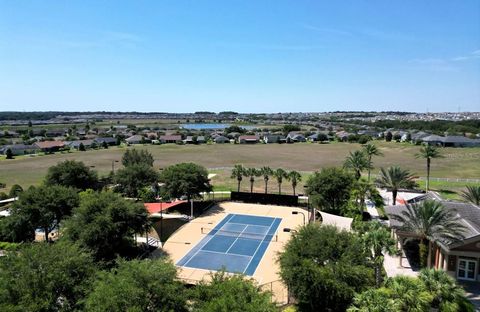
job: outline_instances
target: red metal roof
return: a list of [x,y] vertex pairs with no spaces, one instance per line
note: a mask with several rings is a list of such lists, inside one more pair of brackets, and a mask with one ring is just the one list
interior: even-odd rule
[[156,203],[144,203],[144,205],[150,214],[157,213],[161,211],[163,211],[168,210],[168,209],[183,203],[187,202],[186,200],[183,200],[179,201],[172,202]]

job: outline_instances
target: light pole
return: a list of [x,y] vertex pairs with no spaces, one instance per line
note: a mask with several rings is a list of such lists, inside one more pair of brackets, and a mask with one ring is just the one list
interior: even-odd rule
[[299,231],[289,228],[283,228],[283,232],[290,233],[291,232],[296,233]]
[[306,217],[304,213],[299,211],[292,211],[292,215],[296,215],[300,213],[301,215],[302,213],[303,219],[303,223],[305,226],[306,222]]

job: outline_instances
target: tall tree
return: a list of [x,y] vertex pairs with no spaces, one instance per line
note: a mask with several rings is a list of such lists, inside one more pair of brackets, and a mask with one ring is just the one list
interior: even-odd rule
[[352,301],[355,293],[364,291],[375,284],[373,271],[367,257],[367,251],[359,236],[354,233],[340,230],[333,226],[328,226],[312,223],[300,228],[290,239],[279,257],[280,271],[280,276],[296,300],[300,311],[344,311]]
[[462,192],[461,196],[466,200],[476,205],[480,205],[480,186],[466,186],[466,190]]
[[236,164],[232,170],[231,177],[231,178],[237,180],[237,192],[240,192],[240,189],[241,183],[243,179],[245,169],[242,165],[238,164],[237,165]]
[[115,259],[118,255],[123,256],[129,254],[135,246],[133,239],[135,233],[145,233],[149,228],[148,213],[142,204],[129,201],[110,191],[102,192],[87,191],[81,194],[81,204],[73,211],[73,215],[69,219],[65,221],[65,228],[62,239],[72,242],[77,242],[80,246],[91,250],[96,260],[100,260],[109,261]]
[[447,209],[438,201],[425,200],[418,204],[411,205],[407,205],[405,211],[398,215],[392,215],[392,219],[397,220],[401,225],[401,230],[415,235],[420,238],[422,248],[420,249],[421,253],[421,261],[430,269],[431,263],[432,244],[435,243],[455,242],[463,238],[466,229],[454,210]]
[[54,243],[56,244],[37,243],[33,244],[25,244],[18,252],[9,252],[0,260],[0,311],[81,311],[84,298],[89,291],[96,270],[90,254],[74,244]]
[[61,185],[67,187],[72,187],[81,190],[92,189],[96,189],[98,185],[98,177],[96,172],[91,170],[83,162],[79,162],[72,160],[66,160],[49,168],[45,180],[45,185]]
[[424,145],[420,150],[415,156],[417,158],[422,158],[426,159],[427,165],[427,172],[426,189],[427,193],[429,190],[430,169],[431,167],[431,160],[437,158],[441,158],[443,157],[438,149],[432,145]]
[[296,193],[296,188],[298,184],[298,182],[301,182],[302,178],[301,174],[298,172],[293,170],[287,173],[287,181],[288,179],[291,183],[293,191],[293,194],[295,197]]
[[93,284],[93,289],[85,301],[85,311],[94,311],[98,312],[105,311],[163,311],[167,312],[174,311],[187,311],[185,288],[177,279],[175,266],[166,260],[166,258],[153,260],[138,260],[126,261],[122,260],[118,261],[117,266],[110,271],[100,272],[97,278]]
[[278,310],[274,303],[272,303],[271,294],[262,291],[254,282],[239,275],[230,276],[221,271],[212,275],[211,282],[202,282],[192,289],[191,307],[190,311],[196,312],[207,311],[227,311],[236,312],[251,311],[274,312]]
[[268,182],[270,177],[273,173],[273,170],[269,167],[265,166],[260,169],[261,174],[263,177],[265,185],[265,194],[269,193],[268,192]]
[[358,151],[350,152],[346,159],[344,163],[344,168],[353,170],[355,174],[356,179],[359,180],[361,176],[361,172],[366,169],[370,167],[368,160],[365,154],[360,150],[356,150]]
[[392,192],[393,204],[394,205],[396,204],[396,200],[399,189],[407,189],[416,186],[416,184],[412,176],[408,170],[401,168],[397,166],[392,166],[387,169],[381,168],[381,171],[375,182],[378,187],[387,189]]
[[323,168],[320,172],[316,172],[308,178],[306,185],[307,187],[306,193],[312,198],[311,203],[323,211],[339,215],[343,214],[347,206],[350,199],[350,194],[355,182],[354,176],[342,169],[332,167],[334,168]]
[[250,192],[253,193],[253,188],[255,180],[255,177],[258,177],[260,174],[259,170],[255,168],[246,168],[244,172],[244,176],[247,177],[249,177],[250,187]]
[[396,247],[396,241],[391,236],[390,231],[383,226],[379,221],[375,221],[373,222],[369,222],[365,232],[361,236],[362,240],[366,247],[369,252],[369,257],[374,265],[375,271],[376,286],[380,287],[382,283],[382,272],[384,260],[384,254],[394,255],[398,253],[398,249]]
[[363,145],[363,151],[367,157],[368,168],[368,180],[370,183],[371,174],[371,170],[373,167],[373,165],[372,160],[373,156],[383,156],[383,154],[378,148],[375,144],[370,143]]
[[355,203],[358,207],[360,214],[364,212],[366,207],[365,203],[367,199],[374,203],[377,208],[384,205],[383,199],[378,191],[374,185],[363,179],[360,179],[354,183],[351,192],[351,196]]
[[179,198],[183,196],[186,196],[188,200],[199,197],[201,192],[207,192],[211,191],[212,187],[208,178],[208,172],[205,167],[192,163],[181,163],[179,164],[173,165],[166,168],[161,172],[160,179],[161,182],[165,183],[164,189],[168,197],[173,198]]
[[281,186],[283,182],[283,179],[287,177],[287,172],[284,170],[280,168],[278,168],[273,172],[273,176],[276,178],[278,185],[278,189],[280,195],[281,193]]
[[146,150],[141,150],[139,151],[135,149],[128,149],[124,154],[122,157],[122,163],[124,167],[132,166],[133,165],[144,164],[153,167],[154,159],[151,153],[150,153]]
[[6,157],[6,159],[13,159],[14,157],[13,158],[13,153],[11,149],[9,148],[8,148],[5,153]]
[[67,188],[63,186],[54,185],[50,186],[31,187],[27,190],[21,193],[18,201],[14,202],[11,211],[11,217],[18,220],[24,220],[20,224],[25,227],[25,230],[34,231],[38,228],[43,229],[46,241],[48,241],[50,232],[59,227],[60,222],[66,217],[71,215],[72,210],[79,205],[79,198],[75,189],[71,188]]
[[158,181],[159,177],[158,173],[156,172],[154,168],[143,163],[138,163],[136,164],[130,165],[118,170],[117,171],[114,179],[117,184],[116,190],[120,191],[122,193],[127,196],[136,198],[142,188],[150,186]]

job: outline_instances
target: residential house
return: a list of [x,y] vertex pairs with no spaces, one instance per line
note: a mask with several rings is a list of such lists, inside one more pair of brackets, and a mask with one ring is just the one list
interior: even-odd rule
[[219,135],[214,138],[214,142],[218,144],[230,143],[230,139],[228,139],[228,138],[224,136]]
[[161,143],[163,144],[168,143],[180,143],[182,140],[182,136],[180,135],[163,135],[159,137],[160,144]]
[[206,143],[206,140],[205,136],[197,136],[197,144],[202,144]]
[[267,134],[263,136],[263,139],[264,143],[270,144],[271,143],[286,143],[286,138],[284,135],[276,134]]
[[133,135],[124,140],[128,143],[126,144],[142,144],[146,142],[146,138],[141,135]]
[[117,139],[112,137],[98,137],[94,139],[95,143],[97,143],[99,145],[103,145],[104,142],[108,144],[110,146],[116,145],[117,143]]
[[321,132],[317,132],[307,137],[307,140],[311,142],[328,142],[330,138],[326,133]]
[[243,144],[254,144],[259,142],[259,137],[255,135],[242,135],[238,137],[238,143]]
[[90,148],[94,142],[94,140],[90,140],[77,140],[73,141],[65,142],[68,147],[79,150],[82,143],[85,148]]
[[45,141],[41,142],[35,142],[34,145],[38,147],[42,152],[49,153],[55,152],[65,147],[65,143],[61,141]]
[[289,132],[286,138],[287,142],[306,142],[306,138],[305,137],[302,133],[298,132]]
[[443,137],[436,135],[430,135],[423,138],[422,141],[423,142],[429,145],[434,145],[434,146],[438,145],[442,145],[443,143]]
[[[419,203],[423,200],[440,200],[443,206],[448,210],[455,211],[466,230],[464,234],[464,238],[459,241],[443,241],[434,243],[431,262],[435,268],[444,270],[456,279],[461,280],[480,282],[480,207],[471,203],[449,201],[445,201],[435,196],[430,196],[429,194],[420,196],[420,199],[414,199],[407,202],[409,204],[415,202]],[[401,215],[406,209],[406,205],[397,205],[395,206],[387,206],[385,210],[390,219],[390,227],[402,246],[407,239],[416,239],[415,234],[406,232],[402,230],[402,224],[392,218],[393,215]]]
[[447,147],[469,147],[480,146],[480,140],[478,139],[472,139],[462,136],[447,136],[443,138],[442,146]]
[[38,151],[39,149],[37,146],[33,145],[18,144],[14,144],[12,145],[8,145],[0,147],[0,154],[6,155],[8,149],[10,149],[13,155],[19,155],[32,154]]

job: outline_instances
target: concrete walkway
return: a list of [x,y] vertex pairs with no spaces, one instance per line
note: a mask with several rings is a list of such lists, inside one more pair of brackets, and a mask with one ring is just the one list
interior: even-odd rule
[[417,271],[412,270],[411,266],[406,257],[402,257],[402,267],[399,266],[399,256],[393,256],[385,255],[384,258],[384,266],[386,273],[388,277],[394,277],[400,275],[412,276],[413,277],[417,276],[419,272]]

